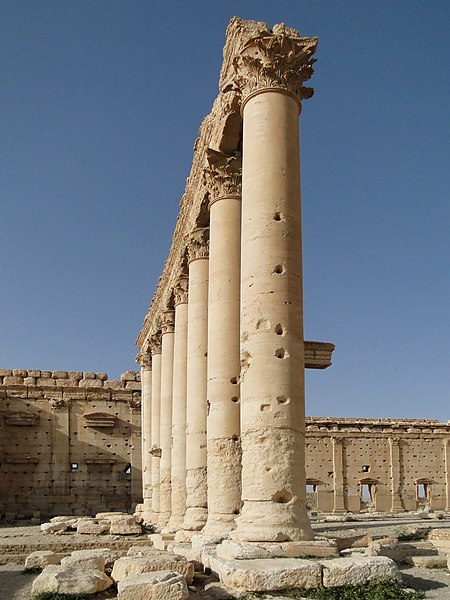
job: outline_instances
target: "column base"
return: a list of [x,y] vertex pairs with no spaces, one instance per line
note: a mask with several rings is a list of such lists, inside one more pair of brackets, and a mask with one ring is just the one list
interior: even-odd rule
[[335,540],[323,538],[318,538],[311,540],[306,540],[291,542],[245,542],[230,540],[224,540],[217,548],[217,557],[226,560],[237,560],[279,558],[323,557],[340,556],[338,546]]
[[209,514],[206,524],[202,530],[202,535],[207,536],[220,537],[225,538],[229,536],[230,532],[236,529],[236,515],[223,514],[213,515]]

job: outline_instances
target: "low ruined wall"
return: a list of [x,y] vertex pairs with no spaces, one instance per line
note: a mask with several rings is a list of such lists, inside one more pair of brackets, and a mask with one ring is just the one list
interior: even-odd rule
[[30,516],[39,511],[41,515],[64,514],[90,514],[100,510],[129,509],[141,499],[140,382],[140,376],[134,372],[123,373],[120,381],[109,381],[105,373],[28,370],[0,370],[0,514],[13,517]]
[[450,510],[450,471],[448,447],[450,436],[450,424],[431,420],[343,419],[308,417],[306,423],[306,473],[310,507],[327,512],[372,510],[390,512],[412,511],[428,506],[437,510]]

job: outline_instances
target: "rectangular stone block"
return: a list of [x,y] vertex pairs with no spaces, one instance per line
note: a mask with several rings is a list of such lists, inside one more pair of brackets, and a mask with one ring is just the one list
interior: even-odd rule
[[140,382],[127,381],[125,387],[125,389],[136,391],[138,391],[141,389],[141,385]]
[[17,376],[5,376],[3,381],[3,385],[7,386],[10,385],[23,385],[23,377]]
[[4,377],[4,376],[8,377],[13,375],[13,374],[12,370],[6,369],[0,369],[0,376]]
[[46,387],[52,387],[56,386],[56,381],[52,379],[48,378],[44,378],[40,377],[42,378],[37,378],[36,383],[36,385]]
[[81,387],[103,387],[103,381],[95,379],[84,379],[80,380],[79,385]]
[[25,377],[23,381],[23,384],[28,386],[32,386],[36,384],[36,377],[27,376],[29,377]]

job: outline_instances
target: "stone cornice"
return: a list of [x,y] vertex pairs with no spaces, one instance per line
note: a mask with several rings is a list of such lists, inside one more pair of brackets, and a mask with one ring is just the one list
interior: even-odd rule
[[208,167],[204,169],[204,180],[205,186],[208,190],[211,203],[220,198],[233,197],[240,197],[242,193],[242,161],[240,155],[230,157],[208,147],[207,154]]

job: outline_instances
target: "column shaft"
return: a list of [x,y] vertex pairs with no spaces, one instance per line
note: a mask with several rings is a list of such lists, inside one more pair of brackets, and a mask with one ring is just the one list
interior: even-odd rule
[[151,451],[152,455],[151,466],[152,496],[152,506],[153,520],[156,525],[159,521],[160,505],[160,429],[161,379],[161,355],[160,351],[152,354],[152,412],[151,435],[152,447]]
[[332,438],[333,463],[334,501],[333,512],[337,513],[346,511],[345,507],[344,492],[343,467],[343,439]]
[[152,374],[151,365],[143,364],[141,368],[141,417],[142,421],[141,425],[142,437],[142,487],[144,511],[146,515],[151,513],[152,505],[152,495],[151,464],[152,459],[151,450],[151,428]]
[[[160,439],[161,454],[160,469],[160,512],[159,523],[160,527],[166,527],[169,521],[171,512],[171,465],[172,443],[172,414],[174,339],[173,325],[168,330],[163,328],[162,335],[161,384]],[[162,313],[173,320],[173,311],[170,313]]]
[[186,456],[186,464],[187,468],[186,479],[187,496],[186,501],[186,512],[183,524],[183,529],[176,538],[177,542],[189,539],[193,532],[201,530],[206,523],[207,515],[207,480],[206,473],[207,467],[206,444],[207,396],[207,324],[208,302],[208,258],[199,258],[190,262],[189,269],[188,333],[187,403]]
[[390,458],[390,467],[391,489],[391,512],[400,512],[404,510],[401,497],[400,488],[400,455],[399,440],[390,438],[389,440]]
[[239,335],[240,319],[240,219],[241,204],[240,197],[218,199],[211,205],[210,214],[208,334],[208,375],[207,394],[209,405],[209,413],[207,422],[208,519],[203,532],[209,535],[227,535],[235,526],[235,519],[240,510],[241,502],[241,469],[239,384],[235,383],[239,379],[240,365],[239,355],[240,341]]
[[272,541],[312,539],[313,535],[306,510],[304,443],[304,357],[302,283],[298,103],[292,95],[276,88],[250,95],[243,109],[243,146],[241,288],[241,377],[242,498],[244,503],[234,538],[250,541]]
[[175,311],[174,365],[173,374],[173,400],[172,423],[172,469],[171,473],[172,489],[171,516],[168,528],[175,531],[181,528],[186,510],[186,400],[187,378],[187,340],[188,318],[188,307],[187,303],[176,304]]

